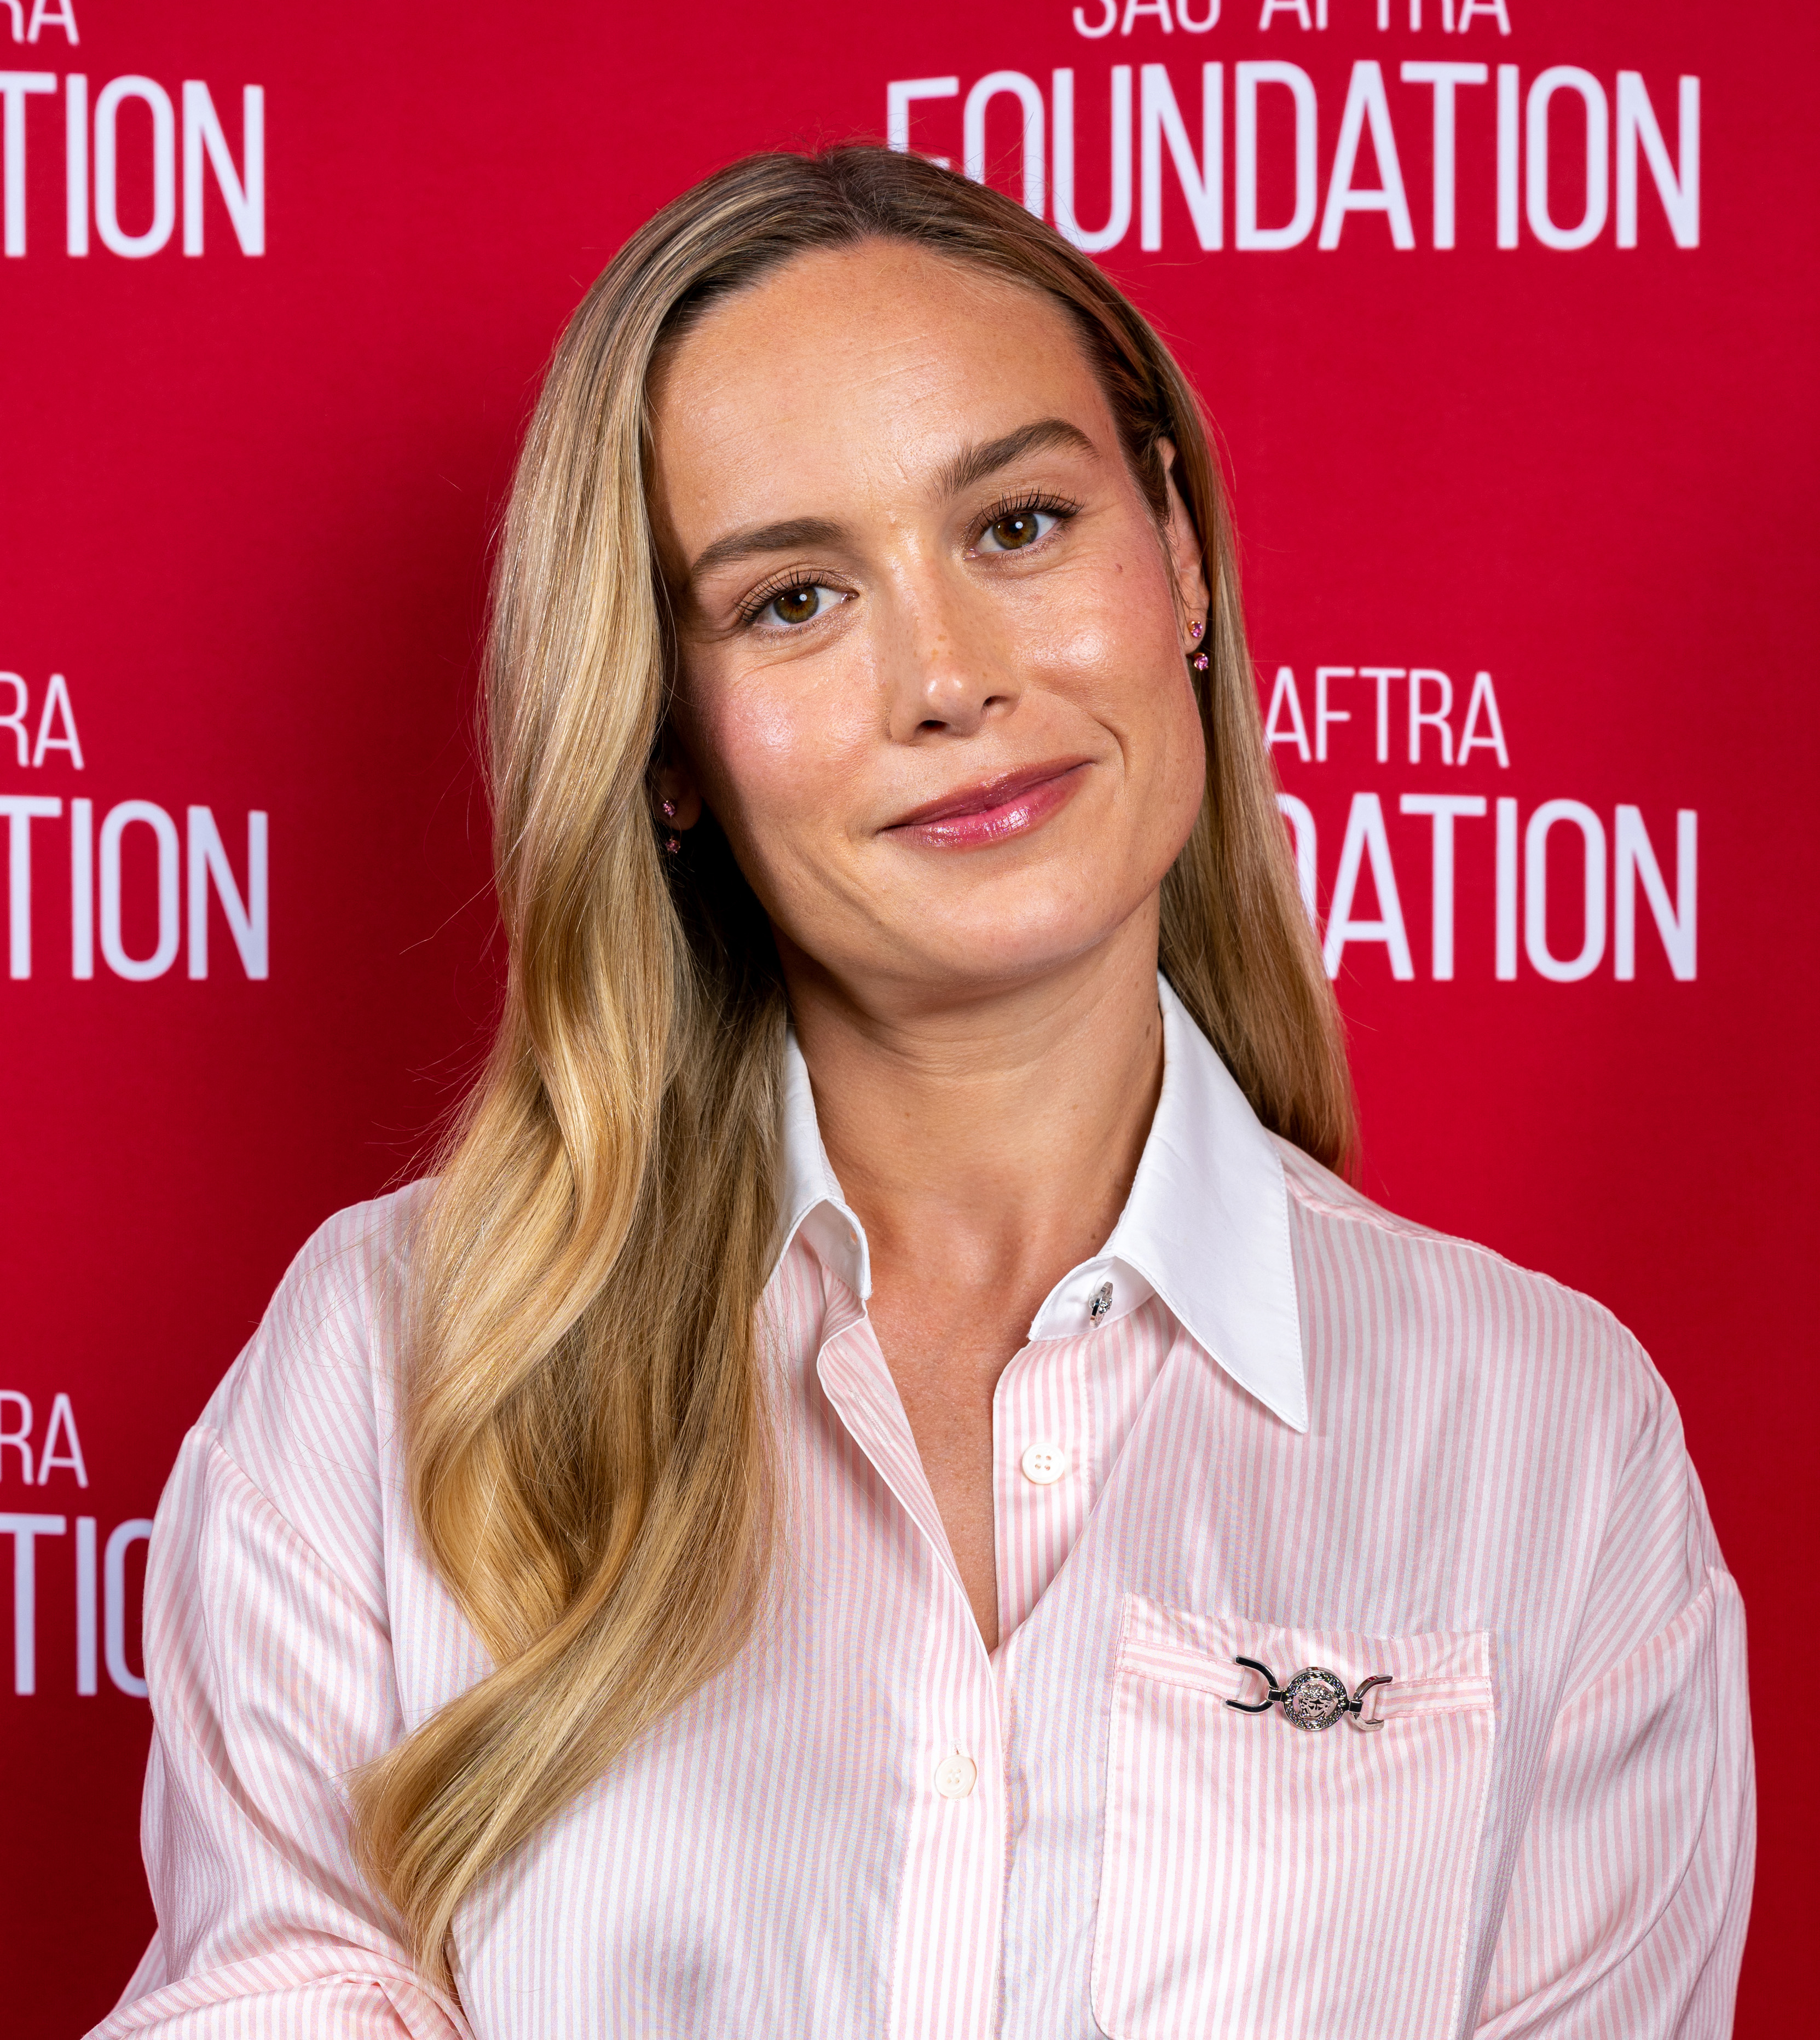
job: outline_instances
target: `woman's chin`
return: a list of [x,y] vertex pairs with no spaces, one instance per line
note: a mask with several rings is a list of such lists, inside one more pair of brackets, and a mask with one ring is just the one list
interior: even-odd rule
[[956,919],[937,927],[927,919],[895,932],[886,928],[865,960],[855,959],[857,978],[872,977],[938,1005],[951,997],[964,999],[1073,975],[1102,953],[1111,953],[1127,915],[1085,916],[1077,912],[1013,922],[987,916],[977,920]]

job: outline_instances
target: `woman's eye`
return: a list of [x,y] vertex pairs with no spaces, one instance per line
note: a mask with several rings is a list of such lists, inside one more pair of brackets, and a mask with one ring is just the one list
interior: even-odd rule
[[817,584],[800,584],[781,591],[766,600],[759,615],[788,626],[799,626],[808,622],[843,599],[839,591]]
[[1009,552],[1027,548],[1059,521],[1055,512],[1035,508],[1028,508],[1007,513],[995,520],[985,528],[979,542],[979,550]]

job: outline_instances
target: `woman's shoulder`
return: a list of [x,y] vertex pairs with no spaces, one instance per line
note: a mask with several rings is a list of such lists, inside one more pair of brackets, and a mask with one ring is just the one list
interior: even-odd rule
[[293,1257],[254,1334],[211,1400],[201,1421],[230,1425],[249,1404],[278,1391],[306,1406],[321,1397],[337,1402],[355,1383],[389,1388],[392,1368],[403,1342],[412,1247],[431,1186],[427,1179],[335,1213],[317,1228]]
[[367,1573],[400,1490],[401,1460],[396,1415],[398,1371],[405,1349],[412,1245],[431,1185],[421,1182],[335,1213],[310,1235],[291,1261],[255,1332],[213,1394],[185,1441],[183,1454],[230,1467],[235,1486],[242,1479],[345,1576]]
[[1522,1265],[1488,1246],[1424,1225],[1389,1211],[1286,1140],[1279,1140],[1291,1211],[1315,1296],[1344,1312],[1352,1305],[1381,1310],[1389,1302],[1411,1327],[1419,1322],[1429,1335],[1415,1342],[1428,1365],[1476,1373],[1491,1366],[1507,1381],[1514,1375],[1548,1376],[1575,1400],[1588,1400],[1621,1417],[1621,1430],[1673,1413],[1672,1399],[1642,1345],[1609,1307],[1558,1279]]

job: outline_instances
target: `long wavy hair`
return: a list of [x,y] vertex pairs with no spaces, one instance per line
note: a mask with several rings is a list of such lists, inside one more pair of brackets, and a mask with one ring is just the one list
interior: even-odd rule
[[706,306],[809,250],[902,242],[1049,295],[1066,307],[1101,379],[1129,463],[1161,527],[1169,489],[1161,441],[1176,447],[1175,480],[1199,535],[1213,610],[1199,694],[1209,763],[1200,816],[1162,889],[1161,967],[1268,1127],[1330,1165],[1350,1152],[1354,1113],[1339,1015],[1298,890],[1260,723],[1224,495],[1195,395],[1153,328],[1094,264],[1013,200],[913,155],[853,147],[747,158],[684,194],[631,238],[587,294],[559,342],[522,451],[497,554],[485,675],[498,892],[509,955],[505,1006],[488,1062],[447,1143],[416,1246],[403,1435],[411,1501],[427,1551],[497,1667],[354,1781],[357,1829],[370,1876],[396,1907],[425,1973],[447,1981],[451,1918],[465,1893],[609,1767],[633,1740],[727,1665],[750,1635],[769,1578],[780,1512],[758,1311],[775,1249],[785,994],[768,923],[709,816],[674,859],[659,848],[648,784],[672,695],[674,653],[648,511],[652,364]]

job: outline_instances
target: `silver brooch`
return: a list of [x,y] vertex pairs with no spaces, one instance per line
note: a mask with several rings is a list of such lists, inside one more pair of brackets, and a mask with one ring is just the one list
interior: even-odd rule
[[1089,1321],[1096,1324],[1102,1319],[1111,1309],[1113,1299],[1113,1285],[1110,1281],[1103,1282],[1093,1292],[1089,1304]]
[[1390,1675],[1376,1675],[1365,1679],[1351,1695],[1340,1676],[1320,1666],[1305,1667],[1279,1688],[1273,1673],[1260,1661],[1237,1656],[1235,1663],[1260,1675],[1266,1684],[1266,1698],[1253,1703],[1232,1698],[1225,1702],[1229,1707],[1249,1714],[1261,1714],[1279,1704],[1288,1719],[1298,1728],[1309,1732],[1323,1732],[1343,1716],[1363,1733],[1381,1729],[1381,1719],[1363,1715],[1363,1698],[1371,1689],[1393,1683]]

